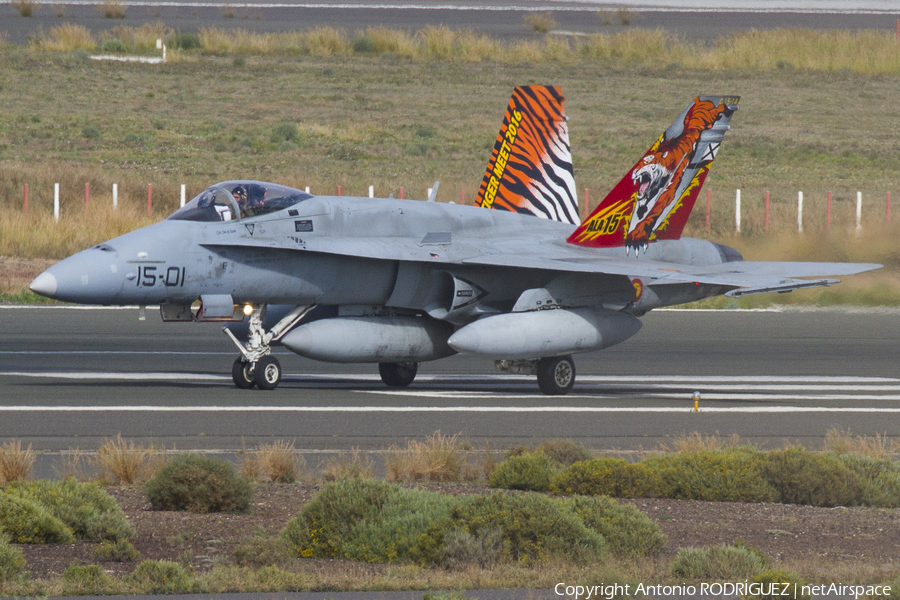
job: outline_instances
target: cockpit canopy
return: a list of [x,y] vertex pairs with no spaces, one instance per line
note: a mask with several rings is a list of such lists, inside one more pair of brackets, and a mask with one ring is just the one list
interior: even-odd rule
[[246,180],[222,182],[209,187],[167,218],[173,220],[180,220],[212,222],[239,220],[282,210],[312,197],[312,195],[299,190],[276,184]]

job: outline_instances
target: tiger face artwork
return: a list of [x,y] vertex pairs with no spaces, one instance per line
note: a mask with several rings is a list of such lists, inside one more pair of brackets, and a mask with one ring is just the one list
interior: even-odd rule
[[656,239],[676,239],[680,237],[711,164],[714,159],[731,116],[737,108],[738,96],[696,98],[613,189],[590,216],[578,227],[568,240],[572,244],[590,247],[625,247],[627,253],[633,248],[636,256]]
[[[630,175],[636,189],[634,196],[634,205],[625,238],[626,246],[637,247],[646,246],[664,219],[674,208],[679,198],[678,191],[683,189],[681,185],[688,167],[693,160],[701,134],[712,126],[729,109],[723,104],[716,106],[710,102],[697,100],[690,108],[684,118],[684,129],[680,136],[667,140],[662,138],[655,151],[647,152]],[[693,177],[701,175],[699,169]]]

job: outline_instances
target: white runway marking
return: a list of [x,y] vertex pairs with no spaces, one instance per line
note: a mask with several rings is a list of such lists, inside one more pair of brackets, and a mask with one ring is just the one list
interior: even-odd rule
[[[95,413],[102,412],[193,413],[237,413],[260,412],[298,413],[473,413],[693,413],[692,407],[612,407],[548,406],[410,406],[226,406],[155,406],[137,405],[133,406],[0,406],[0,412],[78,412]],[[900,413],[900,408],[832,407],[804,407],[784,406],[740,407],[707,407],[698,411],[704,413],[819,413],[824,412],[847,413]]]

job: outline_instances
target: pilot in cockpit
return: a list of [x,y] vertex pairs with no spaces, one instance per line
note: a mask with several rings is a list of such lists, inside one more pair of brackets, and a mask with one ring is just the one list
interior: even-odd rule
[[237,203],[242,214],[245,214],[247,209],[248,203],[248,197],[246,188],[242,185],[237,185],[232,191],[232,195]]

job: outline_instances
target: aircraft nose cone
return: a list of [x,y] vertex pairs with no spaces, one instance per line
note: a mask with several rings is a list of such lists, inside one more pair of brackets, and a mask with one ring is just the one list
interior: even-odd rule
[[114,254],[96,249],[89,249],[61,261],[40,274],[30,285],[31,290],[41,295],[63,301],[88,304],[114,304],[118,299],[123,283],[121,263]]
[[29,286],[29,289],[35,293],[47,297],[53,297],[57,290],[58,283],[55,276],[47,271],[45,271],[36,277]]

